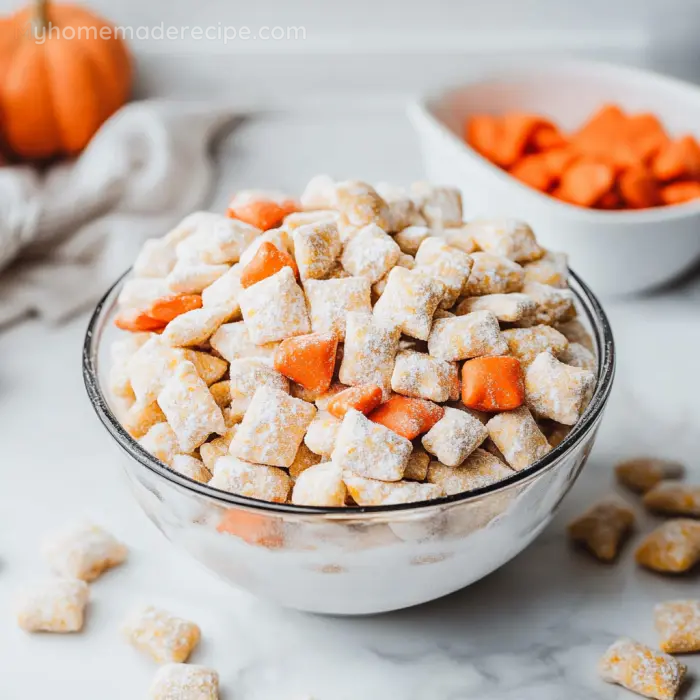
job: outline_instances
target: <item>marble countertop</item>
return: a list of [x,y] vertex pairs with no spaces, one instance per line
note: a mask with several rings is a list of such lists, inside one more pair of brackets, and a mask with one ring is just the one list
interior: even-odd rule
[[[564,534],[566,522],[612,488],[611,466],[618,457],[649,453],[680,459],[690,466],[690,480],[700,478],[700,414],[697,410],[697,372],[693,365],[700,342],[700,291],[693,281],[644,299],[606,301],[618,345],[619,363],[615,388],[591,459],[551,525],[527,551],[483,581],[432,604],[375,617],[339,619],[280,610],[228,587],[169,545],[131,499],[110,441],[95,417],[82,388],[80,357],[86,315],[53,329],[31,320],[0,333],[0,423],[4,444],[0,498],[0,699],[49,698],[56,700],[128,700],[144,697],[155,667],[121,641],[117,628],[130,607],[140,603],[156,603],[199,622],[205,636],[191,661],[211,665],[221,673],[224,700],[353,700],[361,698],[411,700],[578,700],[633,697],[626,691],[600,682],[594,669],[598,658],[613,637],[624,634],[654,645],[652,607],[661,600],[698,595],[698,577],[665,579],[636,568],[631,559],[635,542],[654,522],[640,512],[640,530],[615,566],[603,566],[568,547]],[[398,108],[378,107],[358,115],[331,109],[272,115],[245,123],[221,148],[220,187],[213,206],[221,206],[229,190],[243,184],[298,188],[310,175],[322,171],[404,182],[420,176],[420,164],[410,131]],[[42,536],[52,527],[84,516],[96,519],[130,545],[130,562],[95,582],[86,631],[76,636],[26,635],[13,625],[11,599],[24,585],[47,575],[37,549]],[[698,683],[685,691],[685,700],[700,697]],[[700,673],[700,659],[689,658],[690,672]]]

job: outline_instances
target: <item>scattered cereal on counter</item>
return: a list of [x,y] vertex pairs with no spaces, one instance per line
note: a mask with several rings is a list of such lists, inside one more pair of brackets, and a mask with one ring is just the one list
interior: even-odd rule
[[598,559],[607,562],[613,561],[617,556],[621,546],[632,530],[635,520],[633,511],[624,503],[614,500],[607,499],[595,504],[584,513],[569,524],[568,531],[572,541],[584,547]]
[[660,635],[660,647],[664,652],[672,654],[700,652],[700,600],[681,600],[660,603],[654,607],[654,618],[655,626]]
[[626,460],[617,464],[615,468],[615,474],[618,482],[630,490],[637,493],[645,493],[665,479],[678,479],[684,477],[685,469],[679,462],[657,458],[640,457]]
[[83,628],[84,613],[89,597],[89,587],[83,580],[57,579],[22,591],[16,604],[16,614],[19,627],[28,632],[52,632],[57,633],[78,632]]
[[200,665],[173,663],[169,663],[161,666],[156,673],[149,691],[149,700],[219,700],[219,677],[217,672],[213,670]]
[[688,519],[674,519],[666,522],[647,535],[639,546],[635,554],[637,563],[645,567],[661,573],[683,573],[694,567],[700,560],[700,522]]
[[644,494],[643,501],[645,507],[650,511],[655,513],[700,518],[700,486],[661,481]]

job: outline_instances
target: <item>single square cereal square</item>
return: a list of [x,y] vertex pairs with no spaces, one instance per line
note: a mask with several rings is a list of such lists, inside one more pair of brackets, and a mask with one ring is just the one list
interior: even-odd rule
[[230,405],[232,413],[242,419],[247,410],[254,395],[258,388],[263,386],[289,394],[290,388],[289,380],[262,359],[256,358],[240,358],[232,361],[229,366],[230,378]]
[[300,202],[305,210],[329,209],[333,208],[335,200],[335,182],[328,174],[320,174],[311,178],[307,184],[300,198]]
[[208,386],[212,385],[223,377],[228,369],[228,362],[208,352],[198,351],[190,349],[183,349],[183,355],[184,359],[189,360],[195,367],[198,374]]
[[524,271],[520,265],[504,257],[485,252],[476,252],[471,255],[473,263],[472,270],[464,290],[466,296],[480,296],[489,294],[519,292],[523,289],[524,277]]
[[482,423],[467,413],[450,407],[445,407],[443,416],[422,438],[422,446],[443,464],[452,467],[460,466],[467,458],[488,436],[488,432]]
[[479,249],[470,232],[469,224],[464,224],[460,226],[446,227],[441,231],[440,236],[451,246],[459,249],[466,253],[472,253]]
[[384,182],[376,184],[375,189],[388,205],[389,211],[389,225],[386,230],[393,233],[401,231],[413,225],[420,225],[426,223],[424,218],[419,212],[415,203],[405,188]]
[[411,256],[415,256],[419,248],[423,241],[433,235],[427,226],[417,225],[413,225],[400,230],[394,237],[394,241],[398,244],[402,252]]
[[390,395],[391,377],[401,331],[395,327],[383,325],[369,313],[349,312],[346,318],[346,334],[343,357],[339,371],[339,381],[349,387],[364,384],[373,384],[381,387],[385,400]]
[[387,230],[390,225],[390,211],[387,204],[371,185],[357,180],[339,182],[335,186],[332,207],[341,212],[345,221],[351,226],[360,227],[370,224],[375,224],[382,229]]
[[138,402],[142,405],[147,405],[156,400],[158,395],[167,381],[173,374],[176,368],[184,358],[182,350],[169,346],[158,336],[153,336],[130,357],[127,363],[127,370],[131,386]]
[[151,606],[146,606],[131,613],[122,626],[122,632],[128,642],[140,651],[145,653],[158,663],[184,663],[200,640],[201,636],[200,628],[194,623],[175,616],[167,611]]
[[545,251],[537,242],[534,234],[530,226],[524,222],[515,219],[503,218],[504,219],[477,220],[470,223],[467,228],[477,244],[480,250],[507,258],[515,262],[524,263],[539,259],[544,255]]
[[635,556],[637,563],[652,570],[662,573],[681,573],[691,570],[700,560],[700,522],[689,519],[678,518],[669,520],[658,527],[646,536],[636,551]]
[[[208,471],[213,474],[214,470],[214,466],[219,457],[225,456],[229,454],[230,439],[223,437],[218,437],[200,446],[200,453],[201,459]],[[232,435],[236,433],[234,431]]]
[[331,221],[324,221],[317,223],[300,226],[293,231],[294,254],[299,270],[301,280],[314,279],[323,279],[333,266],[336,259],[341,253],[342,247],[336,222]]
[[326,462],[309,467],[298,475],[292,491],[291,500],[293,504],[321,507],[344,507],[347,491],[340,467],[330,462]]
[[294,480],[304,471],[310,467],[320,463],[322,459],[321,455],[314,454],[303,441],[299,447],[295,456],[294,460],[288,469],[290,477]]
[[535,282],[528,282],[523,287],[523,292],[536,302],[537,308],[532,324],[538,324],[553,325],[571,320],[576,316],[575,297],[573,292],[569,289],[563,289]]
[[389,273],[384,291],[374,308],[374,317],[380,322],[388,326],[394,326],[407,335],[422,340],[427,340],[433,323],[433,316],[443,297],[445,290],[444,284],[430,275],[416,270],[411,271],[401,267],[394,267]]
[[423,482],[426,479],[431,458],[418,441],[414,445],[413,450],[404,474],[404,479]]
[[159,666],[149,690],[149,700],[219,700],[219,677],[216,671],[200,665],[172,663]]
[[344,268],[354,276],[366,277],[372,283],[377,282],[395,266],[401,253],[399,246],[384,230],[375,224],[370,224],[360,229],[346,244],[341,257],[341,262]]
[[193,233],[177,245],[176,252],[179,260],[183,260],[208,264],[236,263],[255,238],[261,234],[260,230],[244,222],[221,215],[212,213],[201,221]]
[[138,441],[142,448],[148,452],[154,457],[167,465],[171,465],[173,458],[182,452],[176,435],[169,423],[163,422],[152,426],[144,436]]
[[490,311],[495,315],[499,322],[531,324],[538,309],[537,303],[525,293],[511,293],[509,294],[495,294],[472,297],[468,297],[460,301],[456,309],[456,315],[464,315],[476,311]]
[[[380,298],[383,294],[386,288],[391,270],[379,280],[371,285],[372,297],[375,300]],[[396,267],[412,270],[415,266],[415,262],[412,256],[401,253],[398,260],[397,259]]]
[[230,269],[230,265],[222,264],[208,264],[183,260],[179,260],[165,279],[170,291],[185,294],[200,294]]
[[462,200],[460,191],[454,187],[437,186],[430,183],[421,181],[412,183],[410,190],[411,196],[430,227],[440,230],[446,227],[458,226],[462,224]]
[[163,278],[167,276],[174,266],[176,262],[175,246],[171,243],[163,238],[153,238],[145,240],[133,265],[133,272],[136,277],[142,277]]
[[149,307],[155,300],[171,293],[168,283],[164,279],[156,278],[147,278],[131,277],[125,282],[118,296],[118,302],[120,309],[129,308],[145,309]]
[[527,404],[536,416],[547,418],[566,425],[574,425],[588,404],[593,394],[596,382],[595,375],[591,371],[569,366],[561,362],[548,352],[541,352],[525,371],[525,391]]
[[203,345],[227,319],[231,317],[229,307],[223,305],[200,308],[181,314],[167,324],[161,336],[164,342],[176,347]]
[[569,342],[567,348],[560,354],[558,359],[565,364],[587,370],[591,371],[595,371],[597,367],[597,362],[594,354],[583,345],[576,342]]
[[213,350],[230,363],[237,359],[244,358],[257,358],[272,363],[274,354],[278,343],[270,343],[258,345],[252,341],[245,322],[223,324],[210,338],[210,344]]
[[143,437],[153,425],[166,421],[166,418],[156,401],[145,404],[137,402],[130,406],[120,417],[120,422],[130,435],[136,439]]
[[174,374],[167,382],[158,397],[158,402],[175,434],[182,452],[189,453],[198,447],[213,433],[223,433],[226,429],[223,415],[206,384],[198,375],[192,362],[184,361],[177,368]]
[[209,286],[203,290],[201,295],[204,308],[218,307],[222,307],[226,309],[228,313],[224,321],[228,322],[240,320],[241,316],[239,297],[243,290],[241,283],[241,277],[242,267],[239,263],[231,267],[228,271]]
[[431,500],[438,498],[444,495],[439,486],[432,484],[409,481],[388,482],[359,476],[349,470],[342,474],[347,490],[357,505],[364,506],[391,505]]
[[103,572],[124,562],[127,556],[127,548],[107,531],[97,525],[90,523],[81,523],[48,535],[42,545],[42,555],[54,573],[65,578],[72,578],[90,582],[99,577]]
[[309,425],[304,440],[304,444],[314,453],[323,457],[330,457],[333,451],[341,424],[340,420],[329,413],[325,412],[319,411]]
[[444,308],[451,308],[462,293],[469,277],[472,267],[472,258],[461,250],[450,246],[444,239],[437,237],[428,237],[421,244],[415,257],[416,271],[421,271],[441,281],[445,287],[444,295],[440,305]]
[[643,499],[643,503],[646,509],[651,512],[668,515],[674,515],[700,518],[700,486],[687,484],[676,483],[672,481],[662,481],[645,493]]
[[348,409],[337,436],[335,447],[331,460],[343,470],[348,470],[360,476],[386,481],[399,481],[403,476],[413,449],[411,442],[382,425],[372,422],[356,409]]
[[239,299],[242,313],[250,338],[255,344],[260,345],[307,333],[311,330],[304,293],[296,282],[294,273],[290,267],[285,267],[278,272],[243,291]]
[[431,356],[427,354],[408,350],[402,351],[397,354],[391,381],[391,385],[394,392],[407,396],[426,399],[440,403],[447,401],[453,392],[454,385],[459,382],[457,365]]
[[19,627],[28,632],[53,632],[57,633],[78,632],[83,628],[84,612],[89,599],[89,589],[87,584],[82,580],[58,579],[23,590],[16,603],[16,616]]
[[448,361],[455,361],[484,356],[502,355],[508,353],[508,345],[499,325],[497,318],[491,311],[474,311],[458,317],[435,320],[428,341],[428,348],[430,355]]
[[441,487],[446,496],[482,488],[505,479],[514,473],[508,466],[499,459],[481,448],[476,448],[461,465],[453,467],[434,460],[429,465],[426,480]]
[[607,562],[613,561],[616,557],[623,542],[631,532],[635,521],[634,512],[624,503],[616,499],[606,499],[597,503],[569,524],[568,529],[569,535],[573,542],[584,547],[598,559]]
[[568,341],[564,335],[552,327],[545,325],[539,325],[528,328],[515,328],[504,330],[502,334],[506,341],[508,348],[507,352],[520,360],[524,369],[535,360],[537,356],[543,352],[550,352],[554,357],[558,357],[567,349]]
[[340,341],[345,339],[346,315],[350,312],[372,313],[369,279],[362,277],[348,277],[340,279],[318,280],[307,280],[304,285],[304,289],[308,303],[312,331],[334,333]]
[[191,455],[183,454],[178,454],[173,459],[170,466],[172,470],[184,476],[200,483],[208,483],[212,475],[208,468],[205,465],[203,461]]
[[316,414],[317,409],[313,405],[292,397],[281,391],[261,386],[256,392],[230,446],[231,454],[244,460],[270,466],[289,467],[293,462],[306,430]]
[[700,600],[680,600],[661,603],[655,606],[654,613],[655,626],[661,637],[659,646],[664,652],[672,654],[685,653],[691,653],[700,651]]
[[637,493],[645,493],[664,480],[683,478],[685,469],[683,465],[677,461],[659,458],[637,457],[619,462],[615,467],[615,475],[618,482],[630,490]]
[[569,342],[579,343],[588,349],[591,353],[595,353],[595,349],[593,339],[590,333],[583,324],[576,318],[566,322],[557,324],[556,329],[566,337]]
[[628,638],[620,638],[609,647],[599,662],[598,666],[599,674],[605,682],[617,684],[640,695],[657,700],[675,700],[688,668],[669,655],[655,650]]
[[261,500],[280,503],[286,502],[292,483],[290,477],[283,469],[247,462],[229,455],[218,458],[215,464],[214,473],[208,485],[219,490]]
[[486,425],[489,435],[510,466],[517,471],[525,469],[549,452],[551,448],[546,438],[539,428],[528,408],[523,406],[514,410],[500,413],[490,419]]
[[568,256],[564,253],[550,251],[546,251],[543,257],[538,260],[524,264],[524,283],[537,282],[559,288],[568,288]]

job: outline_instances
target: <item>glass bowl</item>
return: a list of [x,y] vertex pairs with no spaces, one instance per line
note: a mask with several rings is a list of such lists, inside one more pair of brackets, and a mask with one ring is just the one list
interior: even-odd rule
[[456,591],[486,576],[522,551],[543,530],[579,474],[591,450],[611,389],[614,373],[614,343],[609,323],[597,299],[577,276],[571,273],[571,286],[577,298],[580,317],[592,331],[598,359],[598,380],[595,393],[583,416],[561,444],[536,463],[502,482],[469,492],[414,504],[344,508],[321,508],[269,503],[220,491],[176,473],[145,451],[120,425],[106,390],[110,343],[117,332],[112,324],[118,295],[128,272],[114,284],[97,306],[88,325],[83,353],[83,373],[89,400],[118,450],[133,494],[149,517],[171,542],[184,549],[217,575],[261,598],[289,608],[320,613],[352,615],[378,613],[420,604]]

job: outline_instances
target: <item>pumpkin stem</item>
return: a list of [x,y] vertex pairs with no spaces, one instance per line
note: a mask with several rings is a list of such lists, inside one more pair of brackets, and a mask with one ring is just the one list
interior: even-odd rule
[[48,10],[48,0],[34,0],[34,14],[32,24],[35,36],[41,34],[47,27],[49,23]]

